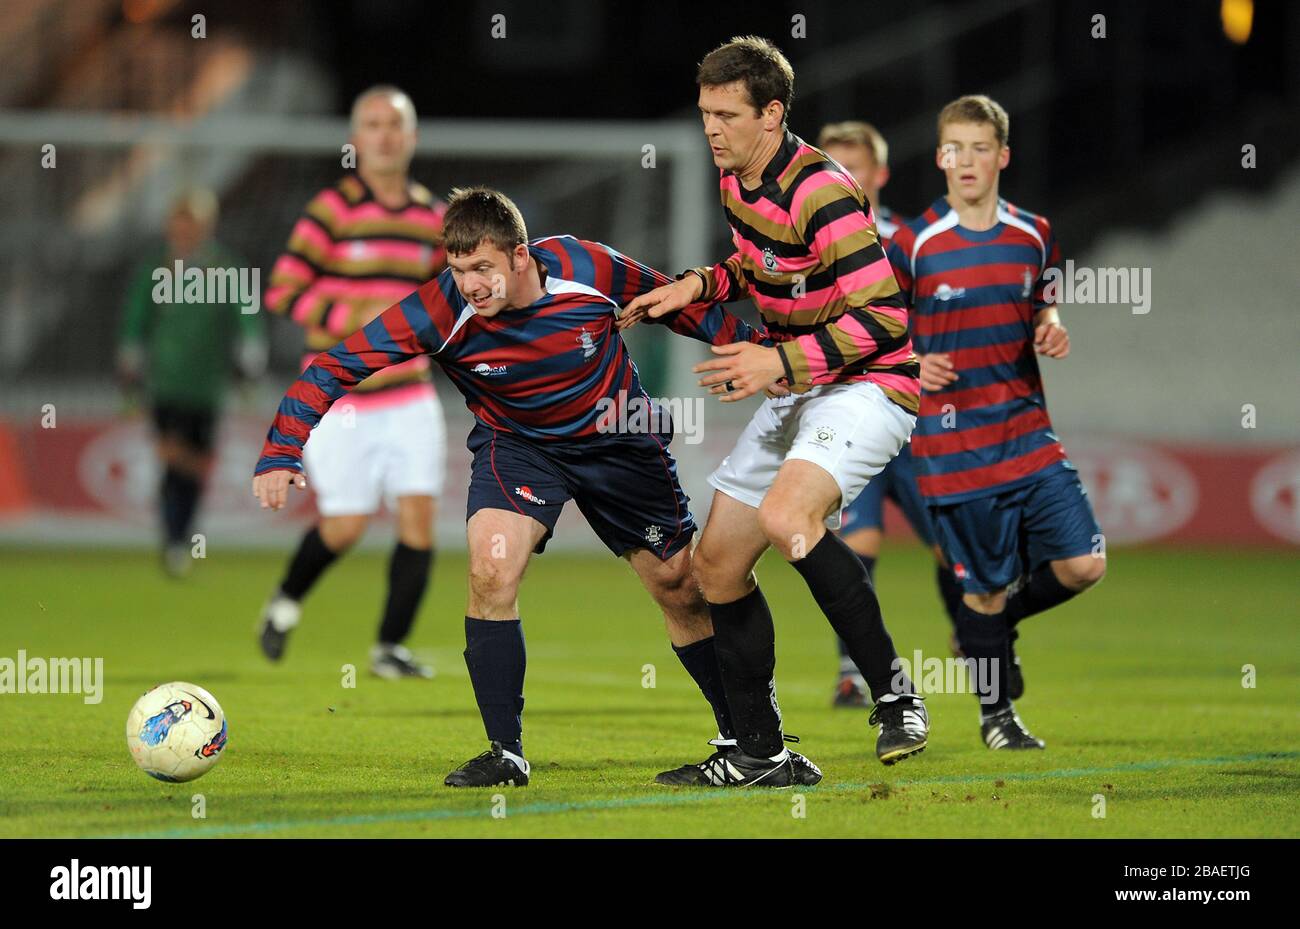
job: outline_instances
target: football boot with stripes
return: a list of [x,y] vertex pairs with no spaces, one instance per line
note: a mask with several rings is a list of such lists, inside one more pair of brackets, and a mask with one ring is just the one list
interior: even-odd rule
[[928,745],[928,714],[920,697],[909,695],[887,702],[877,702],[868,720],[869,724],[880,727],[876,745],[877,758],[888,767],[911,755],[921,753]]
[[981,734],[987,747],[994,750],[1008,750],[1041,749],[1045,748],[1045,742],[1033,736],[1025,727],[1013,708],[1010,707],[981,721]]

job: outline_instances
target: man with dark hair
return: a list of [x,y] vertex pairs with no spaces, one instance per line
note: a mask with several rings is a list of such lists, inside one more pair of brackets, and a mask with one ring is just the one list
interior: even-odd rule
[[696,366],[702,385],[728,403],[779,387],[760,407],[733,450],[709,479],[716,493],[696,557],[696,570],[717,631],[717,649],[741,751],[661,775],[669,783],[714,784],[725,767],[727,786],[782,785],[791,781],[774,681],[775,655],[773,618],[752,570],[765,550],[773,545],[799,572],[865,678],[875,704],[869,723],[881,725],[875,751],[887,766],[926,748],[929,716],[901,667],[863,562],[827,526],[837,527],[840,513],[898,452],[913,430],[918,401],[917,363],[907,334],[907,309],[883,253],[861,189],[836,163],[785,128],[793,93],[793,72],[781,52],[763,38],[740,37],[711,52],[698,67],[699,105],[714,162],[720,169],[721,200],[738,250],[723,262],[691,270],[630,303],[623,315],[627,326],[646,316],[667,317],[716,302],[752,297],[777,344],[714,346],[715,359]]
[[[447,786],[527,785],[530,767],[522,748],[523,685],[526,657],[517,595],[530,555],[543,552],[566,501],[573,500],[611,553],[626,559],[662,610],[674,651],[713,707],[720,751],[737,751],[714,648],[709,612],[691,574],[691,543],[696,528],[667,446],[674,434],[671,419],[646,395],[613,319],[623,303],[669,279],[602,244],[561,235],[528,241],[523,217],[506,195],[483,187],[453,192],[444,222],[450,267],[329,352],[318,356],[284,398],[256,468],[253,490],[265,507],[282,507],[291,481],[301,488],[301,446],[327,409],[363,378],[392,365],[427,354],[441,365],[477,420],[467,444],[474,456],[468,499],[469,593],[465,619],[465,661],[491,747],[447,776]],[[758,340],[765,336],[716,306],[699,306],[669,322],[677,332],[714,344]],[[791,783],[815,784],[822,775],[809,761],[795,755]],[[649,409],[649,416],[627,416],[629,405]]]

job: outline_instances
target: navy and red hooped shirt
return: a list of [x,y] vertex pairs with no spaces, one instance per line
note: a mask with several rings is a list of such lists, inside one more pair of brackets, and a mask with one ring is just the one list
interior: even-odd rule
[[[538,441],[579,440],[600,434],[599,423],[611,407],[645,395],[627,348],[615,327],[615,311],[637,296],[673,280],[605,245],[565,235],[533,240],[528,249],[546,270],[544,297],[528,307],[504,311],[491,318],[480,317],[458,291],[448,268],[329,351],[319,355],[284,395],[254,473],[278,469],[301,470],[302,451],[310,432],[333,403],[374,372],[424,354],[439,362],[477,420],[489,427]],[[752,327],[717,305],[691,307],[661,320],[673,331],[713,344],[766,340],[766,331]]]
[[919,217],[898,226],[886,250],[895,276],[911,307],[911,335],[917,354],[948,353],[960,378],[940,392],[924,392],[911,442],[921,492],[933,504],[951,504],[1012,489],[1070,465],[1048,417],[1040,372],[1033,345],[1034,315],[1049,304],[1044,295],[1047,270],[1060,262],[1060,250],[1047,220],[999,199],[996,225],[985,231],[966,230],[945,198],[938,199]]

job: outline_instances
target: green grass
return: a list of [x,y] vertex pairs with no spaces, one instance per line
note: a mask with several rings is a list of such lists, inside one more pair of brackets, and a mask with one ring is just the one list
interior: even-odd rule
[[[463,660],[464,557],[442,555],[412,646],[439,669],[434,682],[381,682],[366,675],[365,660],[383,594],[384,556],[360,554],[343,559],[315,591],[282,667],[265,664],[251,634],[262,599],[282,567],[283,553],[210,553],[185,583],[162,579],[151,553],[0,550],[0,656],[103,656],[106,682],[102,704],[86,706],[79,695],[0,695],[0,836],[1153,836],[1300,836],[1300,672],[1293,557],[1281,553],[1114,551],[1106,583],[1082,599],[1026,623],[1020,645],[1029,690],[1018,709],[1049,749],[1039,754],[994,754],[980,743],[973,697],[941,694],[931,697],[932,739],[926,753],[889,770],[876,763],[864,712],[828,708],[836,661],[829,629],[792,569],[769,559],[760,572],[778,624],[778,689],[787,725],[827,777],[801,794],[672,791],[651,784],[655,771],[706,755],[712,716],[666,644],[661,620],[627,568],[613,558],[548,554],[531,565],[521,598],[529,653],[525,742],[535,773],[528,789],[506,790],[505,818],[493,817],[493,791],[452,791],[440,785],[447,771],[485,746]],[[213,772],[191,784],[163,785],[138,772],[127,753],[122,729],[132,701],[153,683],[191,680],[214,692],[230,718],[230,748]],[[892,546],[880,561],[879,576],[886,617],[900,651],[945,657],[948,631],[935,595],[930,562],[918,547]],[[358,665],[356,689],[341,687],[343,664]],[[205,795],[207,818],[190,816],[194,793]],[[1257,687],[1242,688],[1244,664],[1257,667]],[[646,664],[655,665],[657,687],[642,687]],[[1096,794],[1106,796],[1106,818],[1093,818]]]

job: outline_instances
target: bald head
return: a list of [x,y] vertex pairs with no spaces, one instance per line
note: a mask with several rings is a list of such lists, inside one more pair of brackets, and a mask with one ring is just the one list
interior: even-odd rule
[[415,150],[416,140],[416,113],[410,98],[401,90],[390,85],[378,85],[363,92],[354,103],[351,116],[351,138],[357,152],[357,166],[364,177],[406,175]]

